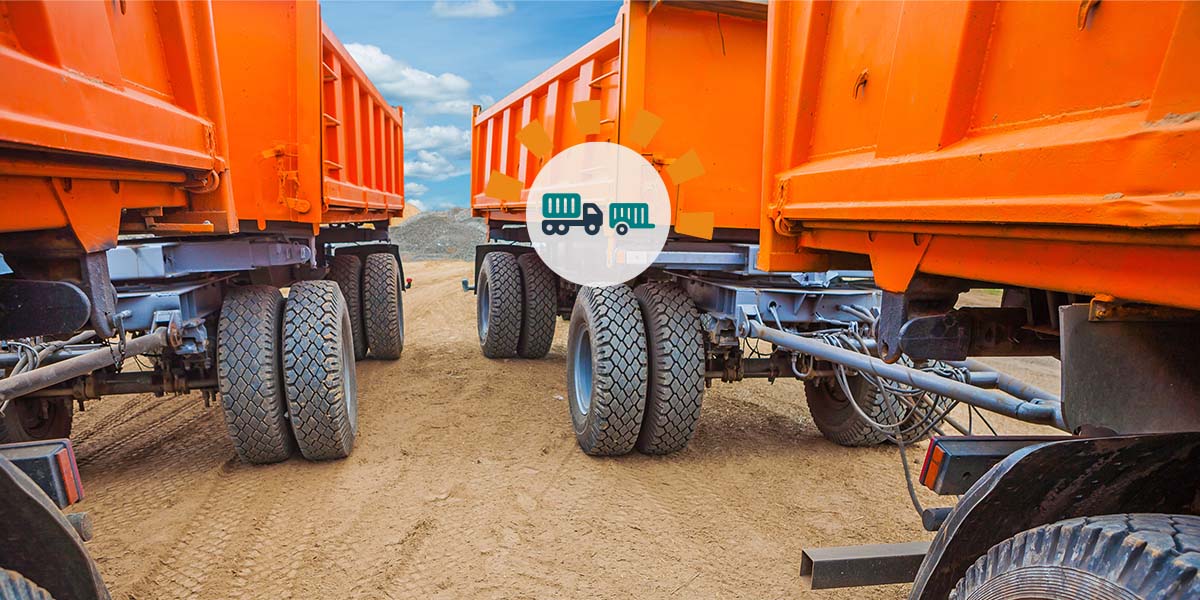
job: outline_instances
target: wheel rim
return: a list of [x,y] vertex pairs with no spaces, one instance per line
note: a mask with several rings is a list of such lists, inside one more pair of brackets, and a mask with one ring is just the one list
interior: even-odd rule
[[490,316],[490,287],[485,276],[478,283],[477,309],[478,319],[478,334],[481,341],[486,340]]
[[590,411],[593,377],[593,365],[592,346],[590,340],[590,333],[585,329],[576,341],[573,354],[574,358],[572,366],[574,376],[575,394],[575,402],[580,414],[585,415]]

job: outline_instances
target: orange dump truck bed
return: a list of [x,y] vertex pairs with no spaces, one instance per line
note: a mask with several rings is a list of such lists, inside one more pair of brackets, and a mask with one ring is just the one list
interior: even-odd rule
[[774,271],[823,269],[830,264],[828,251],[869,255],[880,286],[902,292],[917,273],[1200,309],[1200,78],[1200,4],[1187,2],[1106,3],[783,2],[770,6],[763,222],[759,266]]
[[[673,223],[679,232],[708,237],[712,230],[750,230],[758,227],[765,47],[765,5],[737,2],[628,2],[613,27],[474,118],[471,187],[473,213],[497,223],[524,221],[525,196],[544,161],[566,148],[583,142],[604,141],[619,143],[638,151],[663,170],[672,197]],[[669,167],[678,162],[700,166],[673,172]]]
[[[0,2],[0,81],[6,82],[0,105],[0,233],[48,231],[65,246],[92,253],[115,246],[118,232],[177,234],[225,234],[274,222],[302,223],[316,228],[321,223],[383,221],[403,210],[400,114],[381,97],[322,21],[316,3],[234,2]],[[21,251],[7,244],[0,251]]]

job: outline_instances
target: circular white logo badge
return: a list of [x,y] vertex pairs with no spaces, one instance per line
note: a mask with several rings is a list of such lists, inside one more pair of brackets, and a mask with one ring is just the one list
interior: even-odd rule
[[560,276],[576,284],[598,287],[626,282],[638,276],[655,261],[665,243],[670,225],[670,204],[667,189],[657,170],[638,153],[624,146],[605,142],[589,142],[570,147],[556,155],[540,170],[529,191],[526,218],[531,243],[544,263]]

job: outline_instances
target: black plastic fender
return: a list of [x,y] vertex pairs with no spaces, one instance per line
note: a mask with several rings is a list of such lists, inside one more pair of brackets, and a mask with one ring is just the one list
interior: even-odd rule
[[960,500],[938,532],[918,572],[909,600],[945,600],[969,566],[992,546],[1020,532],[1064,519],[1122,513],[1198,514],[1200,510],[1200,432],[1173,433],[1072,439],[1029,446],[1017,451],[993,467]]
[[18,572],[46,590],[57,599],[106,600],[110,597],[98,571],[78,535],[59,509],[34,482],[6,458],[0,456],[0,567]]
[[387,243],[379,243],[375,244],[359,244],[334,247],[334,255],[354,255],[359,257],[365,266],[367,255],[379,253],[385,253],[393,255],[397,262],[401,284],[401,291],[407,290],[409,285],[404,273],[404,266],[399,252],[399,248],[397,244]]
[[477,279],[480,268],[485,257],[488,253],[495,252],[506,252],[518,257],[523,254],[536,251],[532,246],[509,243],[493,243],[489,244],[480,244],[475,247],[474,269],[471,275]]

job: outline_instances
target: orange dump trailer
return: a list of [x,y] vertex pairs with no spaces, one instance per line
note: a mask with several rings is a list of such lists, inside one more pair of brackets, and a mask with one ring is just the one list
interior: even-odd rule
[[[762,81],[755,58],[738,52],[759,42],[754,4],[630,1],[621,10],[615,27],[475,118],[471,206],[488,220],[492,243],[478,246],[476,286],[480,343],[485,357],[539,358],[550,349],[556,315],[571,318],[566,343],[567,408],[579,448],[591,455],[661,454],[682,450],[694,434],[707,384],[755,378],[800,380],[812,422],[826,439],[845,446],[931,441],[919,482],[939,494],[959,496],[954,509],[924,509],[910,487],[911,498],[934,542],[813,550],[798,559],[801,577],[815,588],[910,582],[913,599],[1119,596],[1200,597],[1193,538],[1200,529],[1200,351],[1200,78],[1200,4],[1192,2],[772,2],[768,8]],[[628,144],[662,168],[673,201],[673,236],[646,272],[620,285],[583,288],[555,277],[523,235],[525,192],[546,157],[585,140]],[[1003,373],[976,357],[1058,357],[1062,390],[1046,390]],[[983,411],[1054,428],[1068,435],[980,436],[976,422],[993,427]],[[704,175],[679,181],[672,172],[697,156]],[[975,288],[1002,289],[989,303],[961,294]],[[655,136],[645,135],[646,112],[663,120]]]
[[[476,112],[473,122],[471,192],[474,215],[486,217],[493,228],[524,221],[525,198],[542,164],[562,150],[582,142],[604,141],[622,144],[639,152],[664,173],[672,201],[672,223],[680,233],[709,238],[743,235],[757,227],[765,57],[765,5],[745,2],[629,2],[620,10],[615,25],[488,109]],[[681,172],[669,168],[681,161],[690,166]],[[717,136],[707,134],[716,127],[723,133]]]
[[878,285],[902,293],[919,273],[1200,309],[1200,83],[1194,74],[1200,55],[1200,7],[1190,2],[1107,2],[1033,2],[779,3],[771,6],[763,234],[759,265],[771,271],[810,270],[828,266],[825,250],[869,255]]
[[[387,240],[389,219],[403,214],[402,116],[398,107],[390,106],[320,17],[316,2],[167,2],[0,2],[0,190],[0,370],[0,441],[68,437],[74,403],[111,394],[143,392],[220,394],[236,451],[247,462],[273,462],[298,451],[311,460],[348,455],[355,435],[354,361],[367,356],[398,359],[403,344],[402,273],[397,247]],[[148,373],[121,372],[125,357],[153,354]]]
[[[1053,597],[1196,597],[1195,556],[1179,540],[1200,525],[1194,499],[1199,489],[1200,376],[1195,368],[1200,327],[1200,5],[1194,2],[1086,2],[781,2],[770,4],[762,225],[757,265],[768,272],[822,271],[868,256],[875,284],[885,291],[870,332],[879,359],[858,363],[859,371],[881,374],[907,364],[965,366],[964,382],[986,379],[966,356],[1045,355],[1061,358],[1061,398],[1038,392],[1016,416],[1025,420],[1047,406],[1070,437],[940,439],[931,446],[921,481],[940,494],[962,495],[953,511],[926,509],[922,519],[937,535],[931,544],[812,551],[801,560],[801,573],[816,587],[914,581],[911,599]],[[841,364],[852,358],[766,321],[747,323],[751,336]],[[973,306],[959,293],[977,287],[1004,289],[998,306]],[[888,562],[909,565],[884,576]],[[999,377],[990,384],[1022,393]]]

